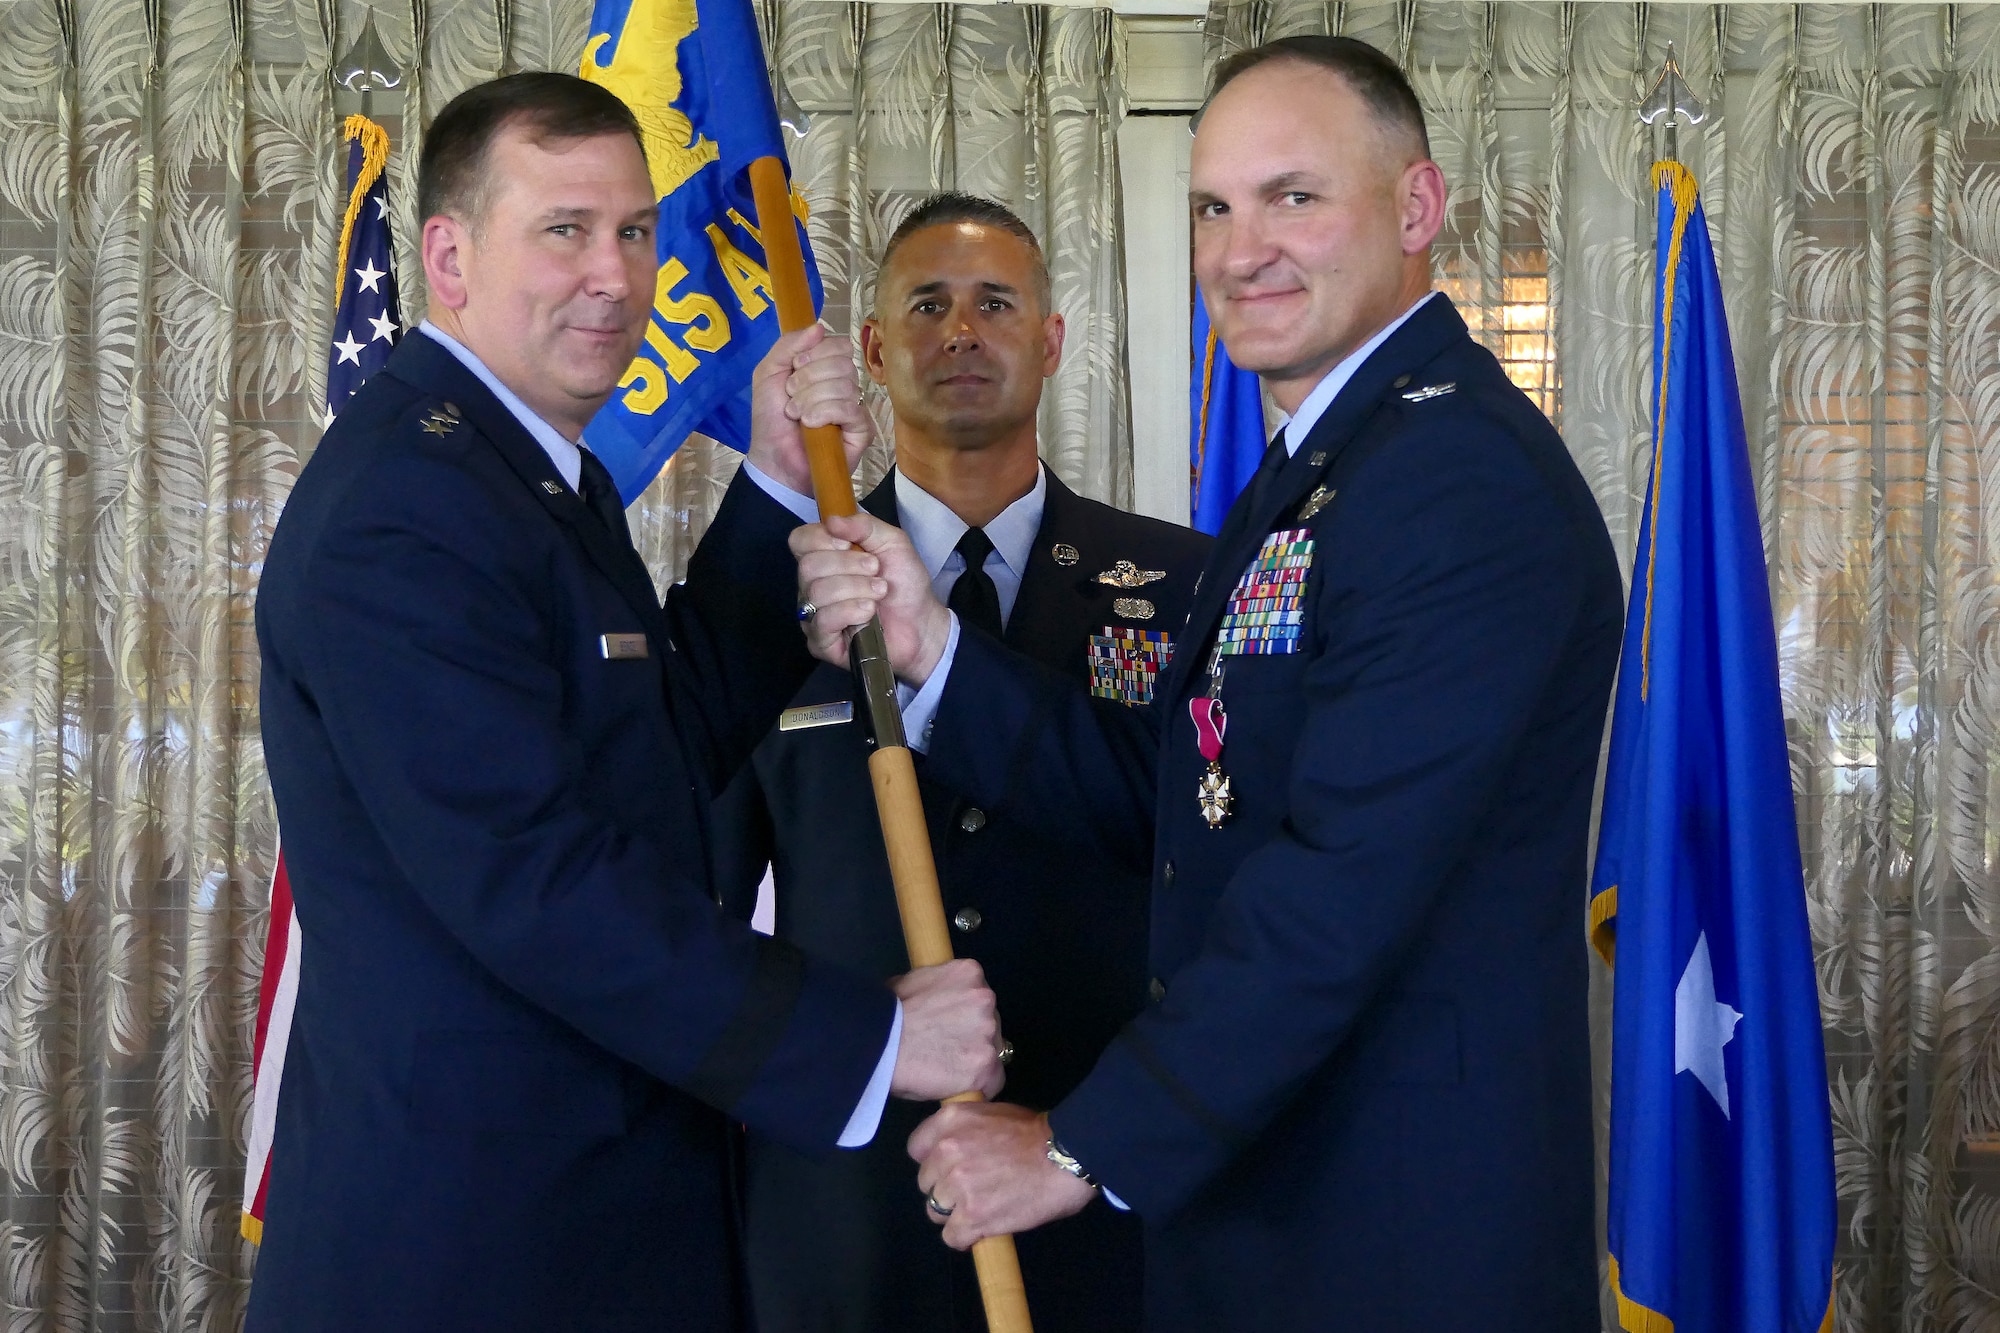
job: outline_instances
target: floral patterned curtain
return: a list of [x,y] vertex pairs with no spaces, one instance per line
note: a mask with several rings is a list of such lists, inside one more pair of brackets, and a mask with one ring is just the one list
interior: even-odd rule
[[[2000,599],[1995,594],[2000,495],[1985,490],[2000,462],[2000,7],[1978,6],[1220,1],[1209,10],[1210,55],[1297,32],[1348,32],[1390,51],[1412,75],[1453,193],[1437,273],[1479,335],[1552,415],[1596,494],[1629,568],[1648,463],[1654,212],[1651,136],[1635,119],[1671,42],[1710,120],[1679,132],[1681,154],[1699,178],[1720,253],[1778,618],[1782,680],[1828,1055],[1841,1221],[1836,1304],[1838,1329],[1954,1333],[2000,1329]],[[1599,970],[1597,1042],[1608,1038],[1608,984]]]
[[[422,317],[412,200],[419,126],[461,88],[509,68],[576,69],[591,9],[586,0],[14,0],[0,7],[0,1291],[8,1330],[231,1330],[240,1325],[255,1254],[237,1235],[254,1015],[276,834],[259,749],[253,606],[261,555],[294,476],[318,437],[339,219],[338,115],[354,108],[328,77],[369,11],[406,84],[371,107],[395,144],[389,170],[406,316]],[[974,10],[782,1],[762,13],[796,95],[818,118],[796,155],[834,326],[847,331],[870,301],[874,253],[902,212],[932,187],[961,186],[1011,201],[1049,245],[1072,336],[1066,366],[1043,411],[1043,449],[1066,480],[1103,499],[1130,496],[1114,141],[1122,106],[1122,44],[1108,10]],[[637,535],[661,584],[677,574],[735,465],[735,455],[696,440],[633,510]]]

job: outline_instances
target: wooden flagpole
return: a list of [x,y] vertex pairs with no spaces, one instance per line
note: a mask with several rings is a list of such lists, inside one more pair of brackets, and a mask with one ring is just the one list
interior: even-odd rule
[[[881,625],[878,618],[856,632],[851,648],[853,665],[877,741],[869,765],[911,967],[936,966],[954,957],[912,759],[903,731]],[[749,171],[766,259],[782,331],[792,332],[814,323],[814,312],[783,162],[773,156],[752,161]],[[990,1333],[1033,1333],[1014,1238],[1002,1234],[978,1241],[972,1249]],[[857,511],[839,428],[827,426],[804,431],[817,503],[822,516],[850,515]],[[951,1102],[982,1100],[975,1090],[946,1099]]]

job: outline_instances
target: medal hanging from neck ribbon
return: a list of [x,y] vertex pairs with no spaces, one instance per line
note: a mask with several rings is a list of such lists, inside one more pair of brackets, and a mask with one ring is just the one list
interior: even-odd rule
[[1210,829],[1219,829],[1230,815],[1233,803],[1229,780],[1219,764],[1226,728],[1226,716],[1220,699],[1212,693],[1189,699],[1189,709],[1196,731],[1200,753],[1207,763],[1199,785],[1199,804],[1202,817]]

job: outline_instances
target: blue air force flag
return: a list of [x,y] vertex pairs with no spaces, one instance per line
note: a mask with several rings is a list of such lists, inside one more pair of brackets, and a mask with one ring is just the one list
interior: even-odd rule
[[[754,367],[780,333],[746,168],[759,157],[785,158],[773,96],[749,0],[596,0],[580,73],[616,93],[639,119],[659,208],[657,288],[645,341],[617,389],[585,430],[585,441],[607,467],[627,504],[640,494],[688,434],[697,430],[743,450],[750,439],[749,384]],[[815,308],[823,298],[819,278],[803,234],[803,200],[793,191]]]
[[345,207],[338,250],[339,262],[338,298],[332,342],[329,349],[324,425],[330,425],[335,415],[388,356],[402,336],[402,321],[393,264],[385,175],[389,146],[386,130],[365,116],[351,115],[342,124],[347,151]]
[[1209,318],[1198,288],[1193,302],[1191,424],[1192,527],[1211,535],[1218,533],[1235,499],[1256,473],[1267,445],[1259,376],[1234,365]]
[[1655,165],[1659,193],[1655,448],[1634,573],[1617,695],[1590,914],[1593,944],[1615,967],[1608,1240],[1621,1326],[1636,1333],[1807,1333],[1830,1326],[1835,1210],[1826,1072],[1778,679],[1773,613],[1719,280],[1694,180],[1678,162]]

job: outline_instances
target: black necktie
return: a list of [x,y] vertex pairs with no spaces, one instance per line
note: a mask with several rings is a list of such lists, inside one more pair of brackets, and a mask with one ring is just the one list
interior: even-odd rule
[[581,449],[580,496],[609,532],[625,546],[632,545],[623,503],[608,471],[599,459],[589,449]]
[[965,624],[977,627],[997,639],[1002,637],[1003,629],[998,594],[994,582],[984,568],[986,557],[995,547],[982,529],[974,527],[967,529],[955,549],[964,558],[966,567],[952,587],[947,604]]
[[1285,429],[1281,427],[1272,440],[1249,487],[1251,494],[1250,508],[1254,511],[1261,509],[1266,492],[1290,460],[1291,456],[1286,447]]

